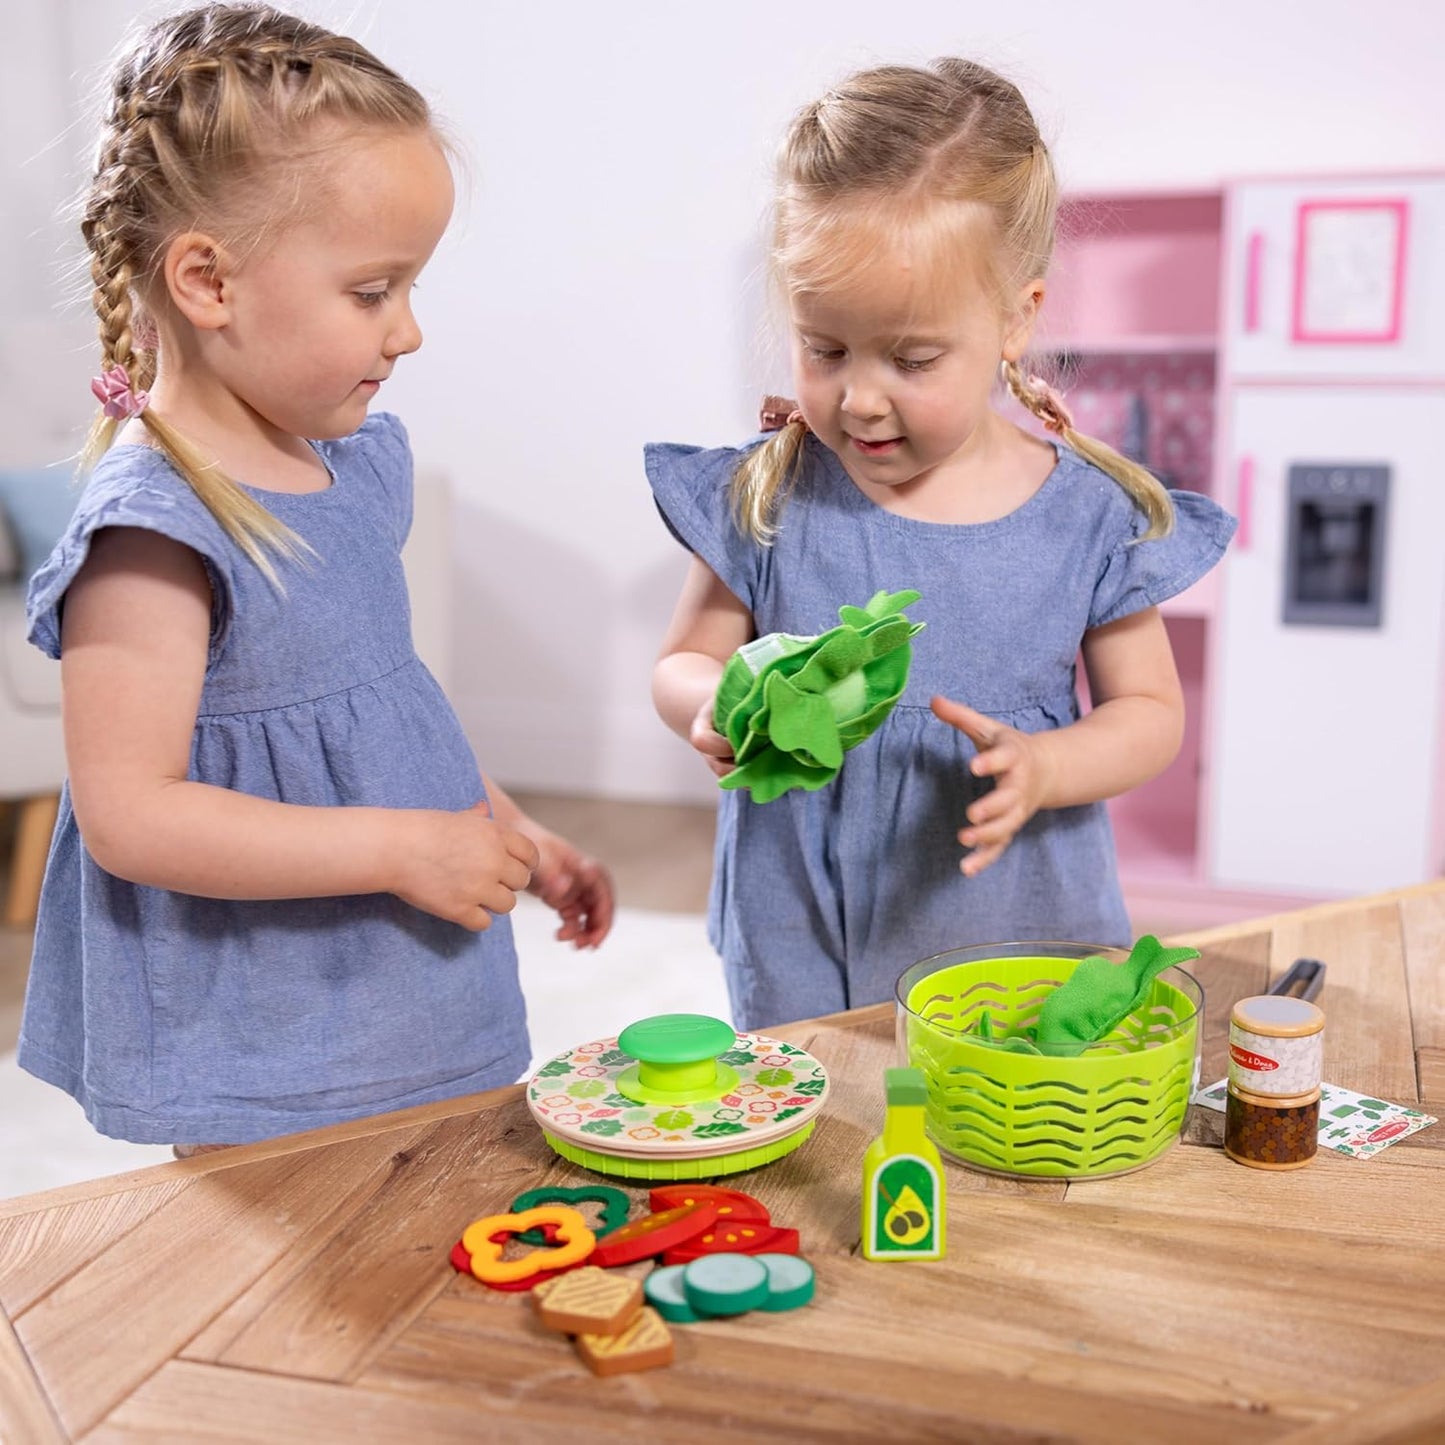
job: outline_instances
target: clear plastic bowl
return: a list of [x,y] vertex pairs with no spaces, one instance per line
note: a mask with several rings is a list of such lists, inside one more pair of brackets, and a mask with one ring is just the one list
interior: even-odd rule
[[[1076,1056],[1052,1056],[1010,1051],[1002,1042],[1036,1022],[1044,997],[1067,978],[1082,959],[1096,954],[1121,962],[1124,950],[1073,942],[1035,941],[974,946],[936,955],[906,969],[896,987],[897,1050],[900,1061],[923,1071],[928,1084],[927,1127],[940,1149],[968,1167],[1015,1177],[1096,1178],[1128,1172],[1154,1162],[1181,1137],[1199,1077],[1203,989],[1190,973],[1173,966],[1158,974],[1143,1005],[1114,1031]],[[980,1037],[978,1027],[987,1012],[995,1039]]]

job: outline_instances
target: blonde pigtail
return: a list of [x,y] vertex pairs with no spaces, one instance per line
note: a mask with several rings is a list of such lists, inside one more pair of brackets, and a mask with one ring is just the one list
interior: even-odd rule
[[[431,130],[432,118],[425,98],[358,43],[263,4],[207,3],[174,15],[150,28],[117,65],[100,154],[85,202],[81,228],[91,255],[92,301],[99,325],[103,373],[124,372],[130,410],[226,533],[279,591],[276,559],[304,560],[311,548],[143,400],[157,374],[155,305],[164,299],[159,267],[168,239],[202,220],[242,250],[298,204],[292,200],[263,215],[250,199],[273,170],[286,192],[302,193],[289,145],[318,120],[336,118],[362,125]],[[81,455],[81,475],[87,473],[114,442],[119,417],[98,414]]]
[[1174,526],[1174,509],[1167,488],[1148,470],[1101,441],[1078,432],[1073,426],[1071,417],[1052,388],[1031,383],[1016,361],[1005,361],[1001,372],[1011,394],[1050,431],[1058,435],[1072,449],[1113,478],[1145,516],[1148,526],[1138,541],[1153,540],[1167,535]]
[[801,418],[795,415],[763,443],[748,453],[738,467],[731,481],[731,498],[735,522],[742,533],[762,545],[769,545],[776,535],[778,512],[801,471],[804,443],[809,428]]
[[[112,218],[122,212],[124,197],[120,188],[96,186],[81,229],[92,252],[93,305],[97,318],[104,373],[117,365],[124,370],[135,396],[148,391],[158,371],[154,346],[137,346],[134,278],[125,250],[122,226]],[[138,414],[149,435],[230,538],[279,591],[285,592],[269,551],[295,561],[313,550],[203,454],[177,429],[147,407]],[[120,422],[102,410],[95,415],[81,453],[79,474],[84,479],[113,444]],[[126,174],[116,162],[124,155],[123,137],[119,137],[101,166],[101,173]]]

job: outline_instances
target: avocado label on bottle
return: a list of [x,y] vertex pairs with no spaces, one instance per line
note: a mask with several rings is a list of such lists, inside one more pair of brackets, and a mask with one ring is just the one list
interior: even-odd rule
[[937,1174],[929,1162],[915,1155],[898,1155],[890,1158],[878,1169],[872,1184],[870,1246],[869,1254],[873,1256],[935,1256],[939,1253],[935,1213],[938,1197]]

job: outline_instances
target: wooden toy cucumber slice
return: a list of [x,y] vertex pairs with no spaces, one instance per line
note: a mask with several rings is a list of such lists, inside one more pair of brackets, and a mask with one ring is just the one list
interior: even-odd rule
[[687,1301],[697,1313],[713,1316],[738,1315],[763,1305],[769,1296],[769,1276],[767,1268],[752,1256],[728,1253],[709,1255],[683,1266],[682,1284]]
[[766,1311],[781,1312],[801,1307],[813,1300],[815,1289],[815,1275],[812,1266],[805,1260],[793,1254],[779,1253],[764,1253],[752,1257],[768,1271],[769,1295],[760,1307]]

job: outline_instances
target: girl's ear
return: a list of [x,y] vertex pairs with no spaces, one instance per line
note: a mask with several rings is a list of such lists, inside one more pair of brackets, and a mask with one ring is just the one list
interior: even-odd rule
[[234,268],[231,257],[214,237],[198,232],[186,232],[174,238],[165,252],[163,272],[168,293],[177,311],[196,328],[217,331],[230,321],[228,283]]
[[1016,294],[1014,310],[1009,329],[1005,334],[1001,357],[1006,361],[1017,362],[1027,351],[1039,311],[1043,303],[1046,288],[1042,277],[1027,282]]

